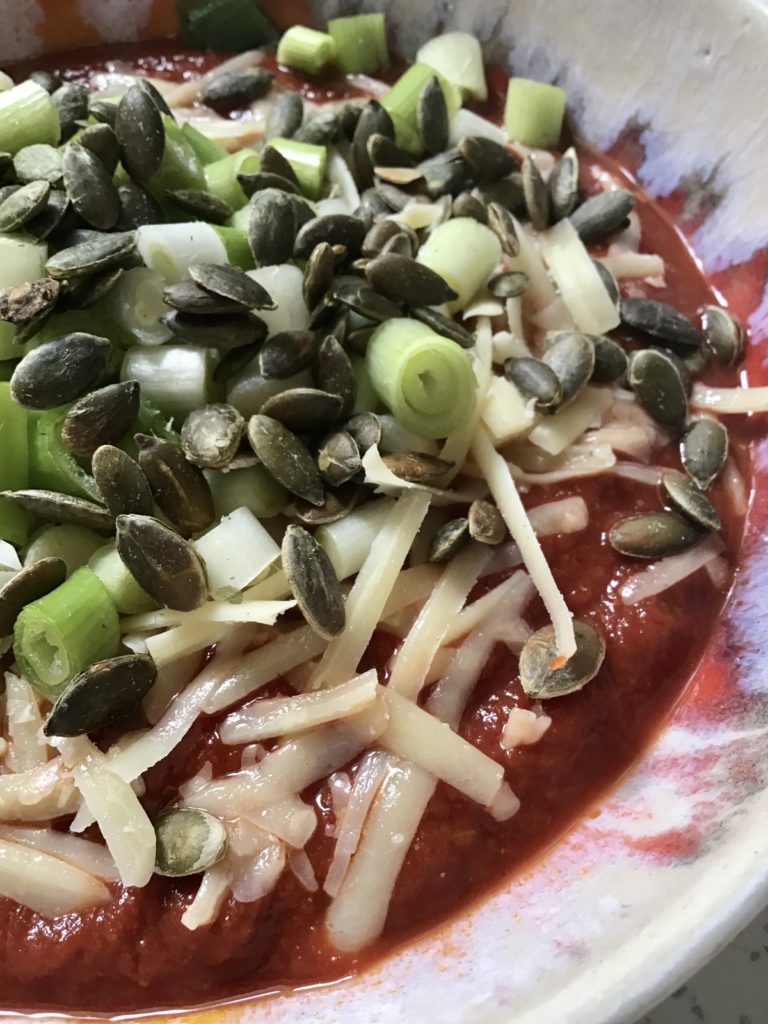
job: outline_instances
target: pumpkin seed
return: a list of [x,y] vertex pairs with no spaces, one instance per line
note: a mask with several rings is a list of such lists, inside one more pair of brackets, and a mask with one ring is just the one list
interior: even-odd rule
[[362,254],[366,257],[374,257],[379,254],[387,243],[394,237],[401,233],[402,226],[393,220],[385,219],[372,225],[364,238],[362,246]]
[[347,307],[353,312],[368,320],[380,323],[403,315],[401,306],[382,295],[363,281],[352,279],[337,284],[330,293],[331,300]]
[[293,183],[300,190],[300,185],[299,180],[291,164],[281,152],[273,147],[268,145],[262,150],[260,170],[265,173],[277,175]]
[[554,223],[572,214],[578,202],[579,176],[579,164],[578,157],[574,148],[570,146],[555,164],[550,174],[547,184],[549,194],[551,218]]
[[361,453],[363,454],[375,445],[379,445],[382,438],[382,428],[379,418],[372,412],[361,412],[352,417],[346,424],[346,429],[355,440]]
[[681,457],[684,468],[699,487],[703,490],[708,489],[720,473],[727,459],[729,446],[727,429],[718,421],[707,417],[693,422],[681,442]]
[[165,149],[165,133],[161,113],[152,97],[141,87],[134,85],[129,88],[119,102],[114,127],[124,168],[132,178],[139,182],[144,182],[154,177],[160,169]]
[[513,271],[497,274],[488,281],[488,289],[491,294],[499,298],[505,299],[518,297],[526,291],[529,281],[528,275],[521,271]]
[[663,511],[633,515],[619,521],[609,530],[608,539],[612,547],[621,554],[632,557],[645,558],[658,558],[684,551],[693,545],[701,536],[698,530],[686,519],[676,512]]
[[166,304],[179,312],[189,315],[200,316],[233,315],[237,316],[245,312],[244,307],[230,299],[220,297],[209,292],[189,280],[184,280],[168,287],[164,290],[163,299]]
[[665,496],[675,509],[691,521],[694,525],[703,530],[716,531],[721,528],[720,518],[714,506],[701,488],[689,477],[676,471],[668,471],[663,473],[661,482]]
[[357,379],[349,357],[337,339],[332,335],[328,335],[323,340],[320,346],[315,367],[315,382],[320,390],[339,397],[341,401],[341,415],[346,416],[350,414],[354,406],[357,393]]
[[243,314],[200,315],[185,313],[175,310],[161,316],[160,320],[177,338],[190,345],[207,348],[214,348],[225,351],[251,345],[261,340],[266,335],[266,326],[260,318]]
[[355,255],[359,254],[365,234],[365,227],[356,217],[345,214],[331,214],[314,218],[301,228],[296,238],[293,254],[296,259],[306,259],[321,241],[333,245],[344,245],[349,253]]
[[223,823],[207,812],[197,809],[177,808],[160,816],[155,823],[156,843],[156,859],[155,870],[157,874],[170,877],[183,877],[202,873],[222,859],[226,850],[227,834]]
[[62,165],[65,188],[74,209],[88,224],[100,230],[108,230],[115,226],[120,212],[120,202],[118,193],[106,168],[92,151],[74,142],[65,147]]
[[626,298],[621,300],[620,313],[623,324],[673,347],[688,350],[698,348],[702,343],[702,337],[697,329],[688,318],[666,303],[656,300],[644,298]]
[[228,465],[237,452],[245,432],[245,420],[235,408],[226,404],[210,404],[194,410],[187,417],[181,429],[181,446],[188,461],[199,467],[215,469],[219,469]]
[[731,366],[740,361],[743,356],[744,348],[744,330],[740,323],[726,310],[716,306],[708,305],[702,309],[702,321],[704,341],[707,348],[721,365]]
[[120,515],[117,520],[117,551],[130,573],[139,584],[158,604],[174,610],[191,611],[203,604],[207,596],[207,584],[204,564],[193,546],[169,527],[148,515]]
[[621,301],[621,296],[618,281],[610,270],[598,259],[593,259],[592,262],[613,304],[619,309]]
[[459,152],[467,164],[473,179],[477,184],[482,185],[495,182],[505,177],[517,169],[517,162],[505,147],[493,140],[477,136],[467,136],[460,140],[458,147]]
[[467,543],[469,539],[469,523],[467,517],[460,517],[445,523],[438,529],[432,538],[427,553],[427,560],[431,563],[443,563],[454,557]]
[[87,88],[79,83],[64,83],[50,95],[57,109],[61,130],[62,141],[68,139],[79,127],[78,122],[86,120],[88,116],[89,94]]
[[310,527],[314,527],[338,521],[346,516],[355,506],[358,499],[359,489],[353,484],[347,484],[337,488],[326,490],[325,499],[322,505],[317,507],[299,499],[294,502],[293,512],[299,521]]
[[527,211],[534,229],[538,231],[543,231],[548,227],[550,219],[550,208],[549,191],[532,156],[529,154],[524,160],[522,168],[522,178],[523,190]]
[[88,113],[99,123],[103,123],[108,125],[114,129],[117,115],[117,104],[104,100],[92,99],[89,104]]
[[69,210],[69,199],[65,193],[55,189],[51,189],[45,204],[36,215],[26,222],[24,228],[25,232],[40,241],[44,240],[58,227]]
[[124,437],[133,425],[138,415],[140,404],[140,387],[138,381],[131,380],[109,385],[87,394],[76,402],[68,411],[61,426],[61,437],[64,444],[74,455],[89,459],[100,445],[116,443]]
[[376,189],[369,188],[363,191],[360,204],[354,212],[354,216],[360,220],[368,231],[378,219],[387,216],[392,212],[390,207]]
[[456,147],[426,159],[419,164],[417,168],[425,180],[426,191],[430,198],[434,200],[446,195],[456,195],[465,189],[470,181],[470,170]]
[[474,344],[474,336],[459,323],[448,317],[438,311],[427,306],[417,306],[410,309],[413,318],[425,323],[439,334],[455,342],[464,348],[471,348]]
[[414,259],[420,244],[418,238],[414,242],[412,230],[399,230],[382,246],[381,253],[393,252],[410,259]]
[[497,203],[509,212],[519,215],[526,213],[526,207],[522,184],[522,175],[519,171],[497,181],[473,188],[471,194],[486,206],[492,203]]
[[393,184],[381,180],[377,180],[376,185],[376,191],[388,207],[388,212],[402,212],[414,199],[413,195]]
[[135,438],[139,451],[139,464],[145,475],[157,505],[178,528],[182,535],[187,536],[204,531],[214,521],[214,508],[212,495],[207,480],[199,468],[186,459],[181,449],[173,442],[139,433]]
[[234,211],[228,203],[216,196],[204,190],[198,189],[178,189],[165,192],[166,198],[170,200],[184,213],[189,215],[196,220],[203,220],[213,224],[224,225]]
[[369,188],[373,181],[373,173],[372,166],[367,149],[367,142],[371,135],[379,134],[394,140],[395,132],[391,117],[378,101],[371,99],[363,108],[354,131],[352,142],[352,160],[354,175],[360,189]]
[[46,90],[50,94],[54,92],[60,87],[62,83],[60,78],[49,71],[45,69],[38,69],[31,72],[28,78]]
[[271,90],[275,75],[261,67],[241,72],[222,72],[205,83],[200,91],[200,98],[204,104],[214,109],[221,108],[230,109],[248,106],[256,100],[264,97]]
[[301,126],[304,114],[302,96],[297,92],[278,92],[271,106],[267,120],[265,132],[266,141],[276,137],[290,139]]
[[37,319],[53,311],[61,289],[59,282],[49,279],[42,279],[3,289],[0,293],[0,319],[15,325],[27,323]]
[[92,389],[104,374],[112,345],[107,339],[80,332],[76,332],[49,341],[31,350],[17,365],[10,381],[11,391],[16,401],[29,408],[47,409],[73,401]]
[[454,199],[452,208],[453,216],[457,218],[462,217],[470,218],[483,225],[487,225],[488,219],[487,207],[481,200],[471,193],[462,193]]
[[498,545],[503,541],[506,535],[506,525],[501,514],[495,505],[485,500],[476,500],[468,507],[468,520],[469,534],[474,540],[487,545]]
[[339,123],[344,139],[351,142],[362,111],[362,105],[358,102],[353,101],[345,104],[337,113]]
[[327,436],[318,452],[317,461],[320,473],[330,486],[336,487],[347,482],[357,475],[361,468],[361,460],[360,451],[357,443],[349,432],[345,430],[338,430]]
[[402,188],[412,185],[421,180],[423,176],[420,171],[413,167],[395,167],[383,165],[374,165],[374,172],[377,182],[389,183]]
[[225,352],[213,371],[213,382],[218,383],[226,383],[247,367],[258,354],[260,347],[259,343]]
[[34,181],[17,189],[0,203],[0,231],[7,232],[18,231],[31,219],[41,212],[45,206],[50,192],[50,184],[46,181]]
[[435,75],[423,87],[418,98],[417,109],[417,128],[423,144],[428,153],[433,154],[439,153],[447,147],[449,135],[449,115],[443,89]]
[[174,119],[172,111],[160,90],[149,80],[145,78],[139,78],[136,83],[139,88],[148,95],[161,113]]
[[83,736],[120,719],[138,707],[155,682],[157,670],[152,658],[147,655],[130,654],[96,662],[74,678],[55,703],[43,729],[46,736]]
[[295,599],[305,619],[316,633],[329,640],[341,633],[345,625],[345,609],[342,591],[329,557],[317,541],[302,527],[292,524],[287,527],[282,542],[282,565]]
[[595,349],[586,336],[575,332],[553,332],[546,336],[545,343],[549,346],[543,356],[543,361],[556,373],[562,388],[562,393],[558,408],[565,406],[579,394],[591,378],[595,367]]
[[119,186],[118,193],[121,208],[117,226],[122,230],[129,231],[147,224],[161,223],[164,219],[162,211],[158,203],[149,192],[137,183],[129,181]]
[[336,264],[333,248],[328,242],[321,242],[313,248],[308,259],[303,280],[303,296],[308,309],[314,309],[323,298],[333,282]]
[[518,255],[520,247],[514,220],[508,209],[496,202],[491,202],[488,207],[488,225],[498,238],[501,243],[502,249],[505,254],[513,258]]
[[136,241],[134,232],[122,232],[94,238],[61,250],[47,260],[46,269],[49,275],[56,279],[79,277],[118,267],[130,267],[136,259]]
[[334,111],[324,110],[317,114],[302,125],[295,133],[294,137],[296,141],[315,145],[326,146],[340,141],[343,135],[341,120],[338,113]]
[[628,384],[647,413],[659,424],[675,431],[681,431],[685,423],[688,407],[685,382],[681,374],[680,367],[670,354],[655,349],[646,349],[634,353],[629,364],[628,377]]
[[0,492],[0,497],[47,522],[82,526],[100,533],[111,533],[114,529],[114,519],[110,512],[94,502],[44,489],[27,489],[23,490]]
[[58,557],[47,557],[39,560],[23,568],[10,579],[0,590],[0,637],[6,637],[12,634],[16,619],[25,606],[49,593],[65,581],[67,573],[66,563]]
[[337,422],[342,413],[343,401],[341,397],[315,388],[291,388],[269,398],[260,409],[264,414],[277,420],[296,433],[313,433],[327,428]]
[[78,137],[79,144],[92,152],[101,162],[110,176],[114,173],[120,158],[120,150],[116,135],[112,127],[106,124],[99,123],[91,125],[84,129]]
[[388,253],[376,257],[370,261],[366,269],[366,277],[376,291],[395,302],[404,302],[410,306],[437,305],[457,298],[457,294],[440,275],[426,266],[394,253]]
[[605,384],[618,382],[624,378],[627,372],[628,362],[626,354],[619,344],[604,336],[586,335],[588,339],[594,348],[595,358],[595,364],[591,379],[595,383]]
[[259,356],[259,366],[262,376],[268,379],[284,379],[294,376],[313,362],[317,354],[319,345],[317,337],[311,331],[283,331],[272,336],[264,343]]
[[64,298],[64,308],[81,310],[89,308],[94,305],[112,290],[124,273],[121,267],[98,274],[95,274],[85,278],[76,279],[71,286],[67,287]]
[[237,174],[237,179],[248,199],[261,192],[269,190],[299,196],[301,195],[301,189],[295,182],[288,178],[268,172],[258,171],[259,172]]
[[560,379],[554,369],[546,363],[532,357],[509,357],[504,364],[504,376],[512,382],[525,397],[535,399],[537,408],[548,409],[559,406],[563,400],[563,389]]
[[274,188],[269,188],[256,195],[251,204],[251,215],[249,227],[249,241],[252,253],[258,266],[281,264],[288,262],[292,257],[297,234],[297,220],[294,205],[284,193]]
[[378,133],[373,133],[368,138],[366,144],[369,159],[373,168],[408,168],[413,169],[416,163],[406,152],[402,150],[390,136]]
[[635,204],[633,194],[621,189],[613,189],[589,197],[570,214],[571,223],[585,244],[605,241],[612,235],[625,228]]
[[154,509],[152,492],[144,472],[133,458],[121,449],[105,442],[92,453],[91,468],[95,482],[110,512],[114,516],[125,514],[151,515]]
[[278,420],[263,414],[256,414],[250,418],[248,425],[248,439],[255,454],[270,474],[291,493],[318,507],[324,503],[324,491],[321,477],[315,460],[304,444]]
[[19,150],[13,158],[13,167],[17,181],[22,184],[43,180],[53,185],[60,181],[62,174],[62,151],[50,145],[41,143],[27,146]]
[[235,266],[220,264],[195,264],[190,265],[189,272],[192,281],[211,294],[236,302],[246,309],[276,309],[276,304],[265,288],[241,269]]
[[554,629],[550,624],[531,634],[520,652],[519,670],[522,689],[530,698],[540,700],[550,699],[572,693],[581,689],[598,674],[604,659],[606,647],[603,637],[588,623],[574,619],[574,630],[577,648],[575,654],[570,657],[562,667],[552,668],[558,661],[558,650]]
[[690,350],[681,357],[690,378],[701,376],[709,367],[711,360],[710,350],[703,346],[700,348]]
[[382,455],[382,460],[390,471],[400,478],[408,482],[427,484],[438,480],[454,466],[453,462],[423,452],[400,452]]

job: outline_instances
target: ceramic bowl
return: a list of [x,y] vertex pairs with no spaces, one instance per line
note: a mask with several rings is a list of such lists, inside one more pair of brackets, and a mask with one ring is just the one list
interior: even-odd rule
[[[768,898],[768,544],[768,443],[758,442],[754,449],[755,485],[736,583],[701,666],[653,744],[620,784],[536,863],[466,915],[356,978],[338,984],[207,1011],[204,1018],[224,1024],[291,1024],[304,1020],[320,1024],[414,1024],[438,1019],[444,1024],[630,1024],[725,945]],[[623,140],[622,153],[634,153],[637,174],[648,191],[666,203],[734,311],[750,323],[752,340],[746,363],[751,384],[765,382],[768,303],[762,295],[768,275],[768,196],[764,169],[768,161],[768,127],[764,112],[768,11],[748,0],[699,0],[696,4],[622,0],[461,0],[389,0],[385,10],[403,56],[411,56],[420,41],[450,26],[471,30],[486,44],[489,57],[532,77],[556,80],[566,88],[580,135],[604,150]],[[1,0],[0,60],[5,62],[74,46],[171,34],[175,27],[174,4],[149,0]],[[354,2],[316,3],[319,17],[354,12]],[[301,16],[294,1],[278,7],[282,23]],[[187,1012],[164,1020],[185,1022],[204,1019]]]

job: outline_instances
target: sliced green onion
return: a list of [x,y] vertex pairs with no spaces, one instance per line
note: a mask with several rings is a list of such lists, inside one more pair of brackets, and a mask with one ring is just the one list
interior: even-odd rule
[[57,109],[49,93],[32,80],[27,80],[12,88],[0,93],[0,149],[13,155],[26,146],[39,143],[57,145],[60,139],[60,123]]
[[64,524],[44,527],[32,537],[24,555],[24,564],[29,565],[44,558],[55,557],[62,559],[66,564],[68,576],[87,564],[92,555],[104,545],[104,537],[91,530],[73,525]]
[[177,283],[188,276],[189,266],[193,263],[228,263],[226,247],[214,227],[202,221],[193,221],[184,223],[145,225],[138,228],[136,235],[138,252],[146,266],[160,275],[169,283]]
[[523,78],[510,78],[507,92],[504,121],[506,131],[509,138],[530,147],[543,148],[556,146],[560,139],[566,106],[566,93],[561,88],[548,84]]
[[352,511],[341,520],[320,526],[315,532],[315,537],[327,553],[339,579],[345,579],[359,571],[393,506],[392,500],[388,498],[380,498]]
[[333,19],[328,22],[328,32],[336,45],[336,61],[339,68],[344,74],[364,74],[371,75],[389,67],[385,17],[383,13],[371,13]]
[[[45,243],[38,243],[27,239],[23,236],[0,234],[0,290],[40,279],[46,276],[45,265],[49,249]],[[15,342],[15,326],[0,320],[0,360],[16,358],[23,354],[20,348]]]
[[474,411],[476,399],[475,377],[469,355],[454,342],[437,334],[424,324],[411,319],[397,318],[384,323],[375,331],[368,344],[366,364],[373,387],[397,419],[408,429],[429,438],[440,438],[456,432],[466,425]]
[[277,59],[278,63],[309,74],[317,74],[334,61],[336,57],[336,46],[331,35],[300,25],[294,25],[285,32],[280,40],[277,50]]
[[228,220],[227,225],[230,227],[247,234],[249,228],[251,213],[251,202],[249,201],[243,206],[236,210]]
[[165,130],[165,146],[162,160],[159,170],[150,183],[152,189],[161,193],[166,191],[178,189],[205,189],[206,185],[202,162],[195,149],[184,135],[181,127],[169,115],[163,115],[163,122]]
[[483,284],[488,280],[501,258],[501,246],[495,234],[487,227],[470,218],[455,218],[440,225],[433,231],[419,251],[417,260],[437,273],[457,292],[458,298],[447,305],[452,314],[466,307]]
[[60,586],[44,597],[27,605],[17,618],[14,633],[14,653],[24,673],[33,687],[48,699],[55,700],[73,677],[95,662],[116,655],[120,641],[120,632],[117,610],[104,585],[90,569],[82,567]]
[[93,552],[87,566],[100,580],[109,594],[119,614],[139,614],[156,609],[158,605],[142,588],[131,574],[118,554],[114,543],[99,546],[97,551]]
[[369,374],[365,357],[357,354],[350,354],[350,358],[356,379],[356,397],[353,409],[354,413],[370,411],[376,411],[380,404],[379,397],[371,381]]
[[178,0],[177,5],[183,39],[186,46],[196,49],[215,49],[236,52],[249,48],[257,48],[274,41],[277,35],[275,28],[252,0]]
[[[11,397],[9,383],[1,382],[0,390],[0,490],[14,490],[26,487],[29,481],[28,472],[29,465],[28,444],[28,412]],[[26,542],[28,531],[28,516],[24,510],[0,499],[0,539],[18,546]]]
[[132,337],[127,333],[110,317],[95,307],[85,310],[74,310],[55,314],[47,319],[40,328],[25,344],[23,351],[24,353],[46,342],[71,332],[81,331],[108,338],[117,345],[125,347],[133,342]]
[[433,77],[437,77],[445,97],[450,116],[462,106],[461,91],[433,68],[426,65],[417,63],[411,66],[382,98],[381,103],[390,115],[395,126],[397,143],[408,152],[418,155],[422,152],[423,147],[417,128],[417,109],[420,96],[424,87]]
[[148,267],[136,267],[125,271],[101,303],[102,309],[112,317],[130,336],[132,341],[145,346],[159,346],[171,338],[171,332],[158,318],[170,310],[163,300],[163,294],[167,281],[159,272]]
[[92,477],[85,471],[65,446],[61,437],[61,427],[67,411],[66,407],[48,411],[30,412],[28,418],[29,486],[58,492],[91,500],[102,501],[101,496]]
[[281,153],[288,161],[296,174],[302,191],[310,198],[315,199],[320,195],[325,179],[328,155],[326,147],[277,137],[270,140],[270,145]]
[[245,148],[206,165],[204,169],[207,190],[213,195],[229,204],[235,211],[247,203],[247,197],[236,177],[241,173],[254,173],[258,171],[260,166],[260,157],[253,149]]
[[215,141],[201,132],[189,122],[185,122],[182,126],[182,134],[185,139],[194,150],[201,163],[206,166],[224,158],[228,155],[226,150]]
[[270,518],[282,513],[287,505],[287,491],[260,465],[227,471],[213,470],[205,473],[213,495],[215,512],[218,518],[227,515],[239,508],[247,508],[259,519]]
[[254,269],[255,263],[248,239],[247,225],[245,228],[230,226],[212,225],[214,230],[224,245],[226,252],[226,260],[232,265],[244,270]]
[[461,32],[449,32],[429,40],[417,52],[416,61],[437,71],[448,81],[460,89],[464,97],[485,101],[488,95],[482,50],[479,40],[472,34]]
[[122,380],[138,380],[143,397],[169,416],[184,417],[193,410],[209,403],[214,396],[211,377],[214,359],[211,350],[182,345],[169,345],[154,348],[136,347],[126,352],[120,375]]

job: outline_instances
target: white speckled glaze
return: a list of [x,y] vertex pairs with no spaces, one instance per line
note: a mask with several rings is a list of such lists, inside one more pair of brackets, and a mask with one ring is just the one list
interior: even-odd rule
[[[709,655],[654,744],[616,790],[538,862],[468,914],[359,977],[337,985],[216,1009],[207,1018],[233,1024],[359,1024],[423,1024],[629,1024],[696,970],[746,923],[768,898],[768,546],[768,444],[762,442],[755,454],[757,482],[736,586],[712,640]],[[608,147],[629,124],[638,127],[645,152],[639,176],[651,194],[686,193],[686,210],[705,214],[693,236],[694,246],[709,270],[749,261],[768,240],[768,123],[765,118],[768,12],[750,0],[633,0],[461,0],[457,3],[396,0],[384,5],[403,55],[410,56],[425,38],[451,26],[476,31],[492,57],[524,74],[553,79],[565,86],[580,134],[600,147]],[[132,38],[150,15],[147,0],[80,0],[81,14],[107,39]],[[18,58],[38,49],[35,0],[0,0],[4,27],[0,59]],[[768,336],[768,299],[752,315],[751,367],[761,366]],[[314,4],[320,16],[382,6],[335,2]],[[195,1014],[166,1018],[187,1024]]]

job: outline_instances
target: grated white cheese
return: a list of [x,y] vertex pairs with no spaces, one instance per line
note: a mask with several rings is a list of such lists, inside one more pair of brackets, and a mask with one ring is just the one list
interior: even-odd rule
[[48,748],[43,732],[43,719],[35,693],[25,679],[11,672],[5,672],[7,735],[9,746],[5,762],[12,772],[24,772],[44,765],[48,759]]
[[239,902],[246,903],[254,902],[268,895],[277,883],[284,869],[286,861],[285,847],[273,837],[256,826],[241,820],[233,825],[230,831],[230,847],[229,860],[231,871],[230,885],[234,899]]
[[518,618],[536,591],[530,577],[525,571],[519,570],[478,599],[465,607],[449,625],[443,638],[443,643],[448,644],[470,633],[479,627],[500,608],[504,608],[504,614],[511,620]]
[[527,510],[529,520],[538,537],[560,534],[567,534],[580,531],[586,528],[589,522],[589,513],[586,503],[581,496],[572,496],[536,506]]
[[534,399],[526,399],[515,385],[504,377],[494,375],[490,383],[482,410],[482,424],[488,432],[495,446],[502,446],[520,437],[527,435],[533,427],[536,419]]
[[288,851],[288,865],[291,870],[299,882],[306,891],[313,893],[319,891],[319,885],[312,865],[309,858],[304,850]]
[[473,367],[476,383],[476,404],[469,421],[462,430],[447,438],[440,452],[440,457],[455,464],[453,468],[447,472],[440,482],[446,487],[462,470],[475,432],[485,404],[487,394],[492,378],[492,335],[490,321],[486,318],[480,318],[475,333],[475,343]]
[[553,456],[559,455],[588,429],[600,426],[603,418],[613,404],[612,396],[608,389],[587,386],[572,402],[553,416],[542,417],[527,436],[530,442]]
[[522,297],[523,307],[528,312],[536,312],[542,310],[555,301],[558,297],[547,271],[537,246],[525,228],[517,219],[513,218],[519,245],[519,254],[514,257],[505,257],[505,261],[509,269],[526,273],[529,280],[528,285]]
[[61,758],[56,757],[39,767],[23,772],[0,775],[0,822],[34,822],[47,821],[76,811],[81,803],[71,775],[66,769]]
[[27,846],[60,859],[79,869],[89,875],[107,882],[119,882],[119,874],[113,859],[107,849],[99,843],[92,842],[67,833],[48,828],[40,828],[0,826],[0,838]]
[[110,891],[103,882],[69,863],[26,845],[0,839],[0,895],[28,907],[45,918],[52,918],[71,913],[81,913],[110,899]]
[[219,523],[196,540],[193,545],[204,561],[210,593],[215,597],[221,592],[225,594],[240,591],[255,580],[273,563],[279,558],[280,548],[265,528],[248,508],[242,507],[221,518]]
[[621,251],[610,246],[606,255],[598,259],[617,279],[636,279],[659,278],[664,279],[665,273],[665,263],[662,257],[655,254],[637,253],[626,251]]
[[184,927],[192,931],[213,923],[217,918],[229,887],[230,869],[226,861],[221,861],[207,870],[203,875],[197,893],[182,915],[181,922]]
[[533,745],[541,739],[550,727],[553,719],[544,714],[537,714],[535,711],[513,707],[510,711],[502,732],[501,741],[501,746],[506,749],[510,749],[519,746]]
[[668,556],[653,563],[643,570],[627,578],[620,587],[620,595],[624,605],[631,605],[654,596],[670,588],[719,557],[724,550],[724,545],[719,536],[713,534],[707,537],[690,549],[679,554]]
[[723,414],[742,414],[768,411],[768,386],[755,387],[718,388],[695,382],[693,388],[690,402],[692,409],[707,410]]
[[610,471],[617,476],[654,487],[660,486],[663,473],[667,471],[667,467],[640,465],[635,463],[625,462],[616,462]]

